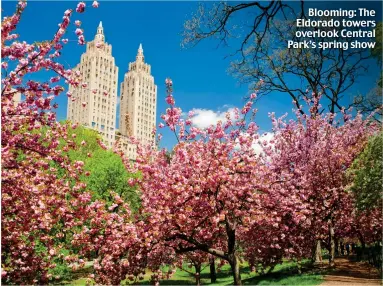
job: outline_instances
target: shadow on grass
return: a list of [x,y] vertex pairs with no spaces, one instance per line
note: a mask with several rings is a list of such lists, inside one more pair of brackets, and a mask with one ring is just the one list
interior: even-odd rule
[[292,265],[288,263],[284,264],[278,265],[272,272],[242,280],[244,285],[318,285],[323,281],[323,277],[321,271],[314,270],[309,263],[305,263],[305,264],[302,268],[302,272],[303,273],[299,274],[296,265]]
[[267,275],[257,276],[252,278],[246,279],[242,281],[244,285],[300,285],[317,285],[323,282],[322,276],[315,274],[287,274],[289,273],[281,274],[272,273]]
[[[323,274],[325,273],[318,269],[313,268],[307,263],[302,263],[302,274],[298,274],[296,263],[291,261],[287,261],[282,264],[277,265],[270,273],[261,275],[250,271],[250,267],[246,265],[241,266],[241,271],[242,281],[244,285],[317,285],[323,282]],[[216,272],[217,282],[213,284],[210,283],[210,277],[208,268],[204,269],[201,275],[201,285],[232,285],[233,281],[231,269],[225,267]],[[167,280],[161,280],[159,285],[196,285],[194,275],[184,271],[177,271],[171,279]],[[75,273],[75,278],[85,277],[87,276],[89,269],[83,269]],[[139,281],[134,285],[151,285],[151,284],[147,277],[144,281]],[[71,281],[70,285],[85,285],[85,278],[80,281]],[[129,285],[126,280],[122,285]],[[69,284],[63,281],[61,284]]]
[[93,273],[93,267],[88,267],[81,268],[71,273],[70,277],[67,277],[56,282],[55,281],[55,285],[68,285],[69,282],[70,284],[70,281],[74,281],[89,276],[89,274]]
[[[227,277],[232,277],[232,273],[230,269],[228,270],[221,270],[218,272],[217,270],[216,274],[217,280],[224,279],[229,278]],[[210,273],[206,272],[208,273],[201,273],[201,279],[210,279]]]

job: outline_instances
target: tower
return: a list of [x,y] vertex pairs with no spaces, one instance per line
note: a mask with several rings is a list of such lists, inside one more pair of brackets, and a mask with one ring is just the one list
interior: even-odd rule
[[81,81],[87,83],[87,87],[74,87],[70,86],[69,91],[73,94],[68,100],[67,118],[73,122],[77,122],[85,126],[93,129],[99,132],[102,136],[107,146],[111,148],[115,140],[116,109],[117,103],[117,92],[118,68],[115,64],[115,60],[112,54],[112,46],[105,42],[105,37],[102,22],[100,22],[94,40],[87,43],[86,48],[86,52],[81,55],[81,61],[74,69],[74,71],[81,71]]
[[[120,114],[119,127],[120,131],[123,136],[132,136],[141,141],[141,143],[148,144],[154,144],[154,136],[152,132],[156,124],[157,87],[154,82],[154,78],[151,74],[151,66],[144,61],[144,52],[141,44],[140,44],[137,52],[136,61],[129,63],[129,68],[120,87]],[[135,157],[134,152],[134,147],[128,147],[128,156],[133,159]]]

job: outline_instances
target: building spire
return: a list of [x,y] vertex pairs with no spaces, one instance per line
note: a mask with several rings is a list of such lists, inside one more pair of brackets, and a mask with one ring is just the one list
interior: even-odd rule
[[144,61],[144,57],[143,50],[141,42],[138,49],[137,57],[136,55],[136,61],[141,61],[143,62]]
[[105,39],[104,34],[102,23],[102,22],[101,20],[97,29],[97,34],[96,32],[95,40],[104,42]]

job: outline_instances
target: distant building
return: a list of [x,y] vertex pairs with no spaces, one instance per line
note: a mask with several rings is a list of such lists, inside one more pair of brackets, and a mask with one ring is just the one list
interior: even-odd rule
[[12,89],[15,94],[13,96],[14,104],[17,105],[22,101],[21,98],[21,94],[20,92],[16,92],[15,93],[16,89]]
[[87,82],[87,88],[79,87],[75,88],[70,86],[69,91],[72,92],[72,97],[68,99],[68,105],[67,116],[68,120],[82,124],[99,132],[102,136],[107,146],[112,147],[115,141],[116,110],[117,104],[117,94],[118,68],[115,64],[115,60],[112,54],[112,46],[105,42],[105,37],[101,21],[100,23],[94,40],[87,43],[86,48],[86,52],[81,55],[81,61],[74,69],[75,71],[79,70],[82,75],[82,82]]
[[140,43],[135,62],[129,63],[129,70],[125,75],[120,87],[120,109],[119,130],[122,136],[118,136],[123,144],[124,151],[131,159],[135,159],[135,146],[132,145],[125,142],[122,137],[128,136],[132,136],[145,144],[154,144],[154,136],[152,132],[156,124],[157,87],[154,82],[154,78],[151,74],[151,66],[144,62],[144,55],[142,46]]
[[136,146],[130,143],[129,137],[132,136],[145,144],[154,144],[154,136],[152,132],[156,124],[157,87],[151,74],[151,66],[144,62],[143,47],[140,43],[135,62],[129,64],[129,68],[121,84],[120,97],[120,110],[119,131],[116,126],[118,68],[112,55],[112,47],[105,40],[102,24],[100,21],[94,41],[87,42],[86,52],[81,55],[81,61],[73,70],[81,72],[82,82],[87,82],[87,87],[70,87],[69,91],[73,94],[68,100],[67,119],[98,131],[102,136],[107,146],[112,147],[117,139],[126,156],[135,161],[136,156]]
[[12,101],[14,106],[17,106],[21,101],[21,93],[16,90],[18,89],[12,88],[8,88],[4,90],[4,93],[2,97],[2,102],[7,104],[11,102]]

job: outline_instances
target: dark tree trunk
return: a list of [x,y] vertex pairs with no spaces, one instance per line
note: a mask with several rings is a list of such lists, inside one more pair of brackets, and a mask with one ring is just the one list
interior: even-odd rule
[[196,285],[199,285],[197,286],[201,285],[201,264],[195,263],[197,264],[194,264],[195,269],[195,273]]
[[365,250],[365,242],[363,236],[359,230],[358,233],[358,237],[360,241],[362,247],[363,253]]
[[228,261],[231,267],[232,272],[234,280],[234,285],[242,285],[241,283],[240,270],[240,266],[238,258],[236,252],[236,241],[235,224],[230,222],[229,221],[227,217],[226,218],[226,230],[228,237],[228,253],[227,257],[228,257],[227,261]]
[[339,251],[339,239],[337,238],[335,238],[335,256],[339,256],[340,252]]
[[209,262],[210,264],[210,275],[211,283],[215,283],[217,278],[216,275],[215,261],[214,257],[211,257]]
[[335,265],[335,239],[334,241],[335,232],[332,219],[329,219],[328,223],[329,233],[329,265],[330,267],[334,267]]
[[344,250],[345,244],[344,246],[343,239],[340,244],[341,252],[342,257],[344,254],[345,256],[345,248]]

